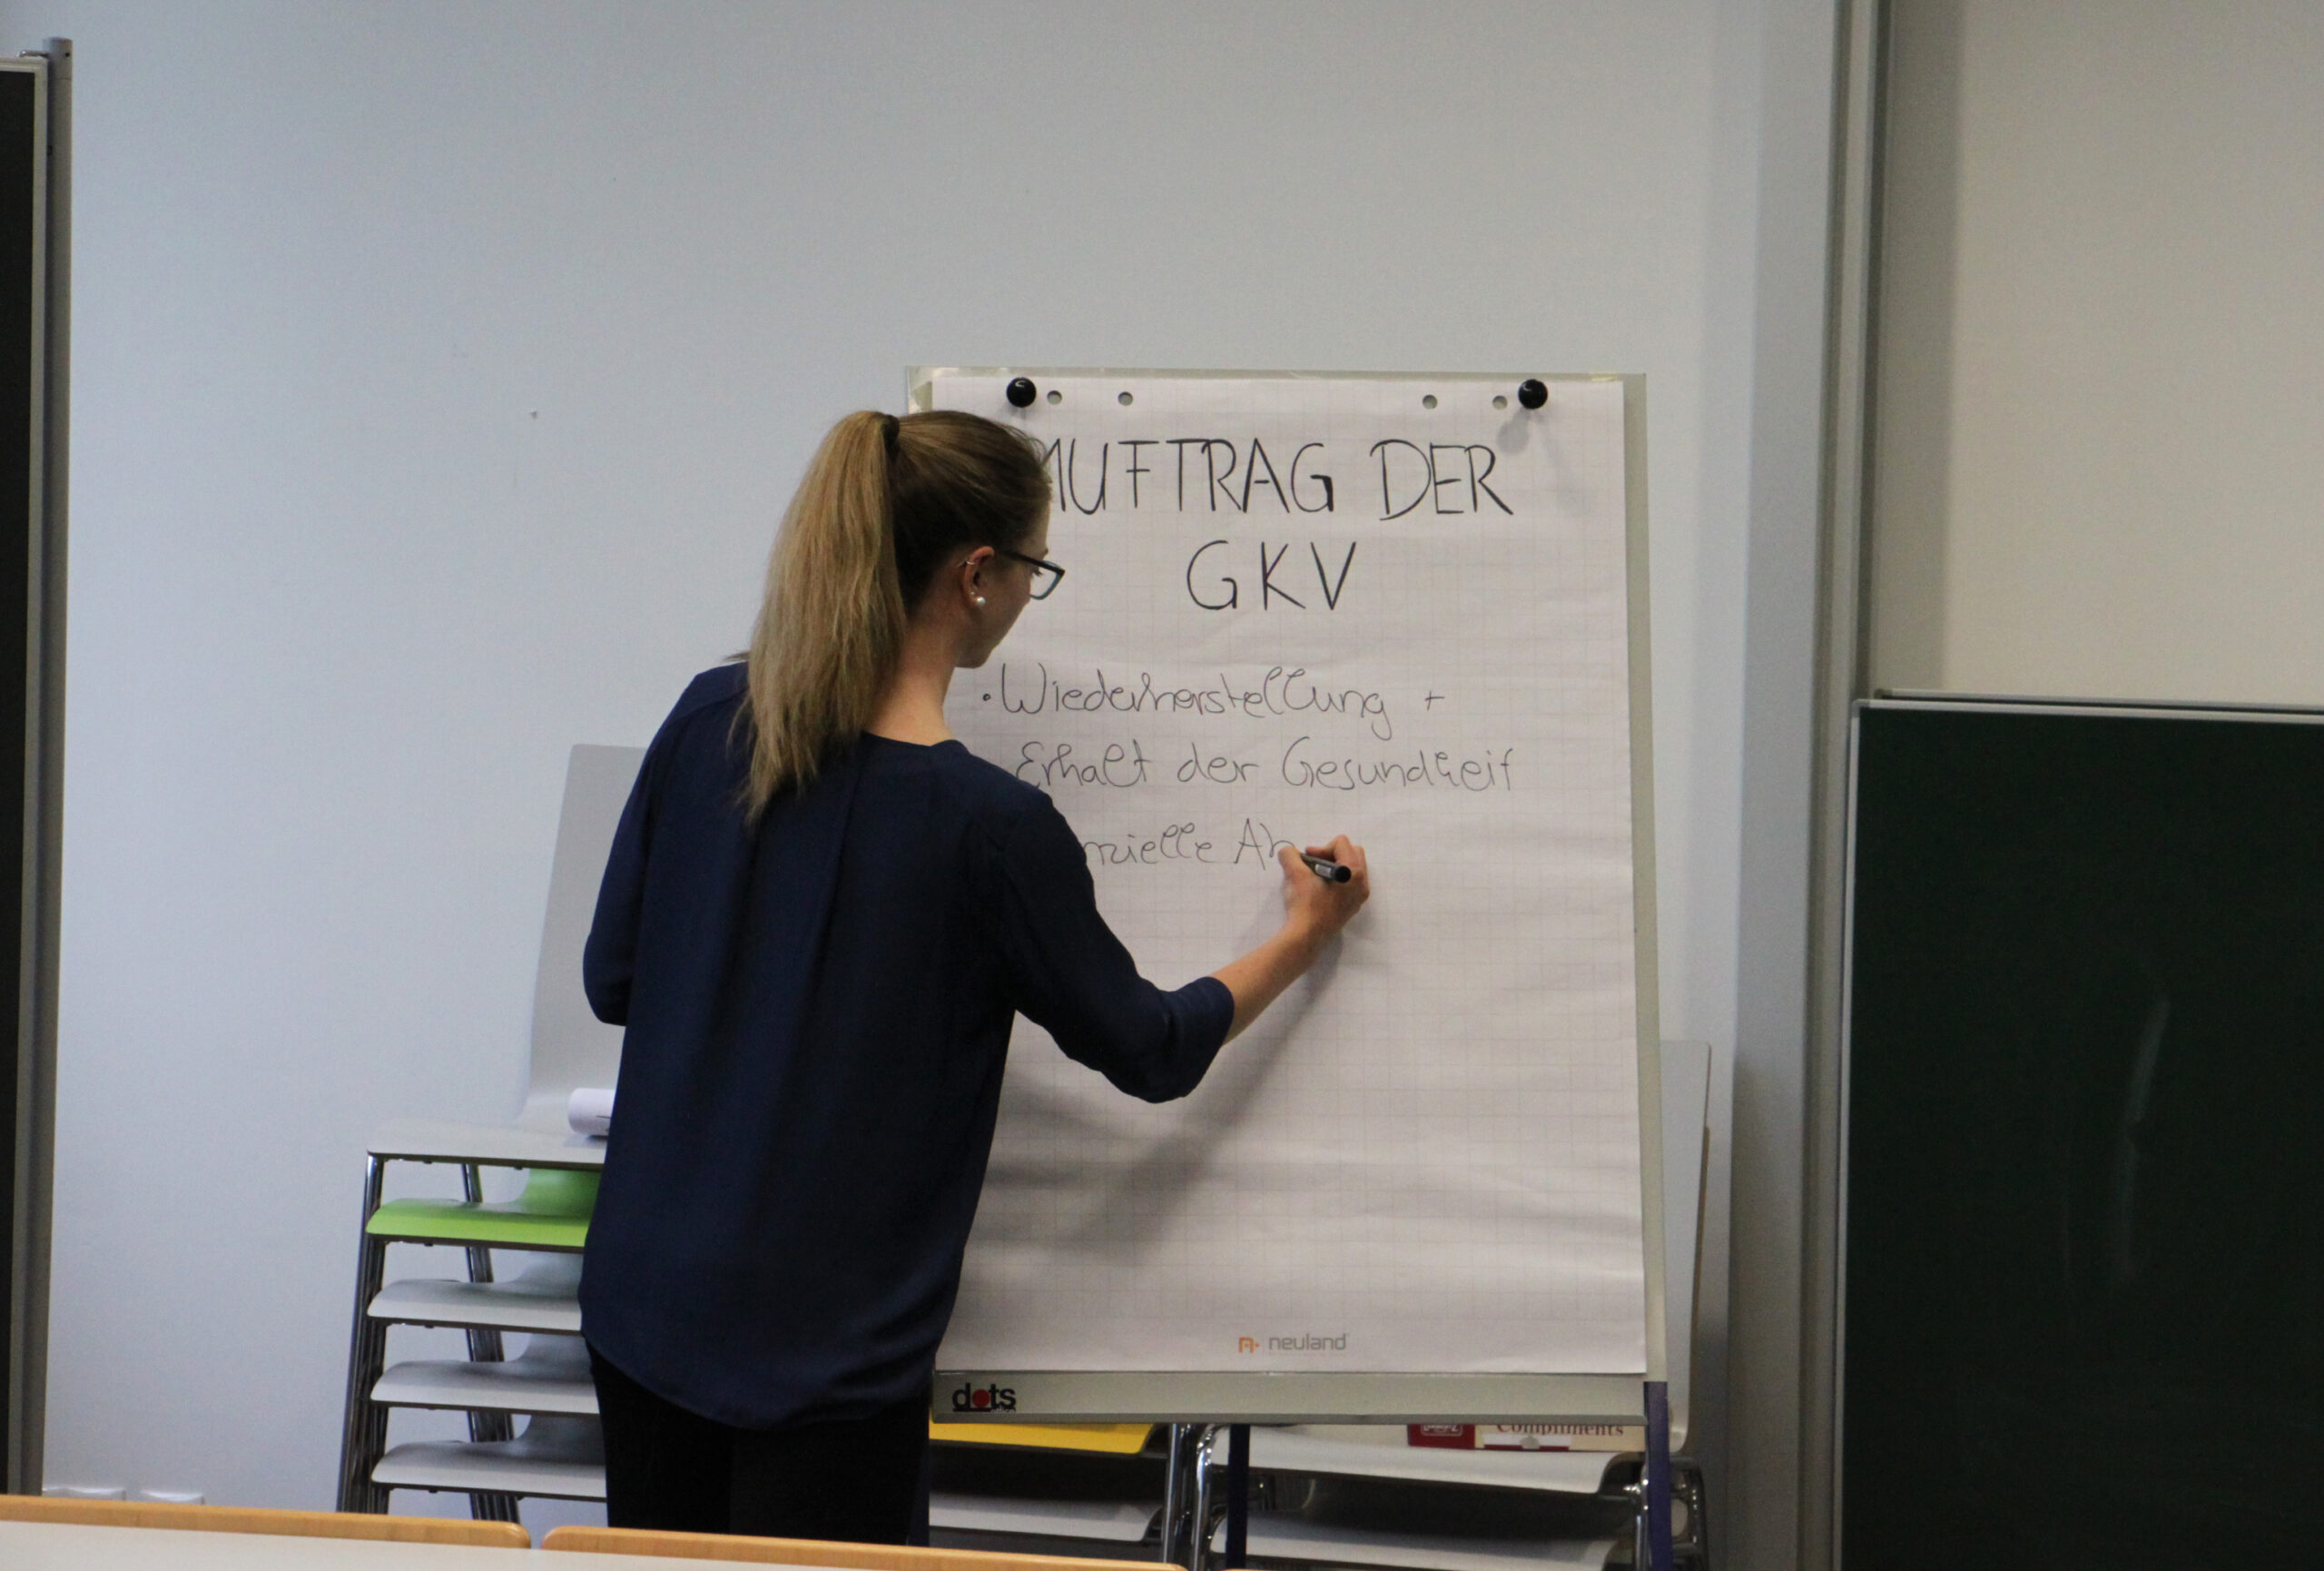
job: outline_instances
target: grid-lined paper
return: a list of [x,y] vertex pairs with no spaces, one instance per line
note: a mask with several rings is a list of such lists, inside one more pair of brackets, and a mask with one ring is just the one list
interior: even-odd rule
[[1123,1096],[1019,1022],[991,1165],[941,1368],[1609,1373],[1645,1369],[1621,384],[1552,381],[1546,408],[1524,410],[1505,381],[1083,377],[1046,380],[1029,410],[1009,407],[1003,378],[940,375],[933,401],[1009,420],[1049,446],[1058,492],[1049,553],[1070,572],[1058,594],[1030,607],[988,667],[956,675],[950,722],[973,751],[1049,791],[1088,847],[1101,908],[1150,978],[1168,987],[1216,968],[1271,932],[1282,911],[1274,845],[1347,834],[1368,847],[1374,894],[1332,954],[1225,1053],[1193,1096],[1157,1108]]

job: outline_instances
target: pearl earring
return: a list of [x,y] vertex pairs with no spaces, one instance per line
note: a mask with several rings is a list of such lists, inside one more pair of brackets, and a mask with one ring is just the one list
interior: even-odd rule
[[975,598],[974,604],[980,607],[986,605],[987,601],[986,598],[982,596],[979,596]]

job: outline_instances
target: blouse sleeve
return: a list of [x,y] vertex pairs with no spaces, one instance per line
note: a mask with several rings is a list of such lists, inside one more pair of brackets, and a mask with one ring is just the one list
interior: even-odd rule
[[1019,821],[1001,848],[1002,914],[999,937],[1019,1010],[1049,1033],[1068,1057],[1105,1075],[1118,1089],[1151,1102],[1183,1097],[1199,1083],[1233,1023],[1234,998],[1224,983],[1206,975],[1174,991],[1165,991],[1141,977],[1131,956],[1100,915],[1082,845],[1054,805],[1046,800]]

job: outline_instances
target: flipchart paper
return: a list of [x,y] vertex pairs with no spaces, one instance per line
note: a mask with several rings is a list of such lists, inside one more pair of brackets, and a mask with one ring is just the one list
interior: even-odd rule
[[950,721],[972,751],[1049,793],[1084,843],[1100,907],[1152,980],[1171,987],[1218,967],[1273,931],[1283,909],[1275,847],[1346,834],[1368,848],[1373,899],[1321,963],[1221,1057],[1195,1094],[1158,1107],[1120,1094],[1022,1020],[1013,1039],[993,1157],[940,1368],[1624,1373],[1646,1368],[1623,400],[1619,380],[1555,380],[1538,411],[1486,380],[1090,377],[1043,379],[1031,408],[1011,409],[1002,377],[942,373],[932,402],[1009,420],[1042,445],[1057,490],[1048,554],[1068,571],[1057,594],[1030,607],[989,665],[955,675]]

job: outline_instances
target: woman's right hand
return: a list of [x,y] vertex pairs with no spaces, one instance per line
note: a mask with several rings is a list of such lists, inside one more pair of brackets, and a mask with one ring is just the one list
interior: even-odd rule
[[1288,986],[1313,965],[1330,939],[1337,934],[1369,898],[1368,868],[1363,848],[1342,835],[1324,846],[1309,847],[1309,855],[1326,856],[1350,868],[1353,875],[1345,884],[1319,877],[1288,845],[1277,853],[1285,875],[1285,921],[1275,934],[1254,950],[1212,974],[1227,986],[1236,1003],[1229,1040],[1254,1022]]
[[1336,935],[1369,898],[1368,868],[1364,849],[1344,835],[1334,837],[1327,845],[1305,846],[1305,855],[1326,858],[1350,869],[1352,876],[1347,882],[1335,882],[1316,874],[1293,848],[1285,845],[1277,854],[1285,873],[1284,894],[1287,925],[1295,928],[1318,946]]

